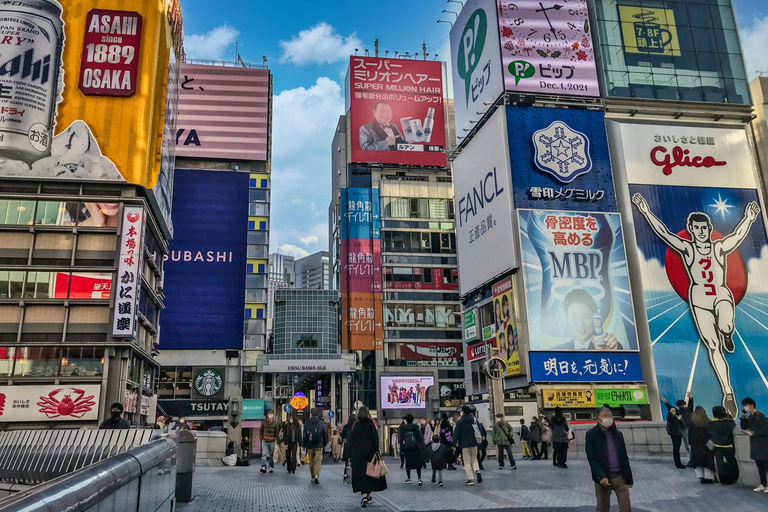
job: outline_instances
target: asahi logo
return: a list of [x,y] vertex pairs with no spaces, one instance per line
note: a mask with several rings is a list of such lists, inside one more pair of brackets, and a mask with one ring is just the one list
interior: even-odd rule
[[10,78],[17,76],[21,72],[20,79],[29,79],[33,82],[39,80],[41,84],[46,84],[50,77],[50,68],[51,56],[47,55],[40,60],[35,60],[34,49],[32,48],[22,54],[14,57],[0,65],[0,76]]
[[223,384],[223,380],[219,371],[213,368],[207,368],[199,371],[195,379],[194,384],[196,390],[200,395],[208,397],[216,395],[222,388]]

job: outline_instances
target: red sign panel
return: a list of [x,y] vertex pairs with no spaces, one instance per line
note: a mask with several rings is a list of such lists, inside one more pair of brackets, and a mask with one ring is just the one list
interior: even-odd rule
[[442,62],[386,58],[351,56],[348,73],[347,106],[350,112],[352,145],[352,163],[393,163],[407,165],[446,166],[446,152],[445,117],[443,99]]
[[86,21],[79,86],[80,90],[86,95],[94,95],[127,97],[133,95],[136,91],[139,63],[139,54],[141,43],[142,17],[137,12],[94,9],[88,13]]

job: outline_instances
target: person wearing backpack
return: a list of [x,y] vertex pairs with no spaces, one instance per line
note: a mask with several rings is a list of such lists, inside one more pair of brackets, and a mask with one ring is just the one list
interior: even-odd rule
[[441,442],[447,449],[449,453],[447,463],[447,470],[451,471],[455,470],[453,452],[454,448],[453,439],[453,428],[450,422],[448,413],[443,412],[442,415],[442,419],[439,426],[439,431]]
[[475,479],[478,483],[482,483],[482,478],[477,457],[478,451],[478,447],[483,440],[483,436],[480,428],[469,405],[465,405],[461,407],[462,415],[456,425],[453,437],[455,446],[460,450],[465,471],[467,478],[466,485],[470,486],[475,485]]
[[504,469],[504,453],[506,452],[510,461],[510,465],[513,470],[516,469],[516,463],[512,451],[512,444],[514,444],[514,435],[512,429],[504,419],[504,414],[496,414],[497,421],[494,425],[492,436],[492,440],[497,447],[499,465],[499,469]]
[[416,470],[419,486],[423,485],[421,477],[422,468],[424,464],[423,453],[423,446],[424,444],[422,434],[419,425],[413,423],[415,417],[411,414],[405,416],[405,424],[402,429],[401,446],[401,451],[404,455],[407,478],[405,484],[411,484],[411,471]]
[[523,453],[523,460],[527,460],[531,459],[531,451],[529,442],[528,438],[529,434],[529,428],[525,424],[525,420],[521,418],[520,421],[521,428],[520,426],[519,434],[521,441]]
[[306,423],[304,427],[304,444],[309,456],[309,463],[311,479],[311,483],[319,484],[319,476],[322,464],[323,454],[323,450],[327,443],[327,435],[326,424],[320,417],[321,411],[314,407],[311,411],[311,417]]

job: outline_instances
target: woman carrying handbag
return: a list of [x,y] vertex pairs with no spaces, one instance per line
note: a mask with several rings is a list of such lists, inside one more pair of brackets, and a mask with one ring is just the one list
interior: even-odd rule
[[348,439],[353,492],[362,494],[361,507],[365,509],[372,500],[372,493],[387,490],[386,474],[387,470],[379,453],[379,439],[377,430],[367,408],[361,407],[357,413],[357,421],[354,425]]

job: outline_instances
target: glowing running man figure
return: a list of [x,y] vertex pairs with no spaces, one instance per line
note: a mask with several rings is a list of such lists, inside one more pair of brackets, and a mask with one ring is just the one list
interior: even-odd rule
[[712,225],[709,215],[699,212],[690,213],[685,227],[693,240],[686,240],[673,233],[650,211],[647,201],[639,194],[634,194],[632,201],[649,224],[654,233],[669,247],[681,256],[689,278],[689,306],[701,340],[708,351],[710,363],[720,384],[723,396],[722,404],[730,415],[735,418],[738,412],[730,380],[728,364],[723,351],[733,353],[735,348],[733,342],[735,303],[732,293],[726,283],[726,257],[736,249],[746,238],[752,225],[760,213],[760,208],[756,202],[750,202],[746,207],[744,216],[732,233],[719,240],[711,241]]

